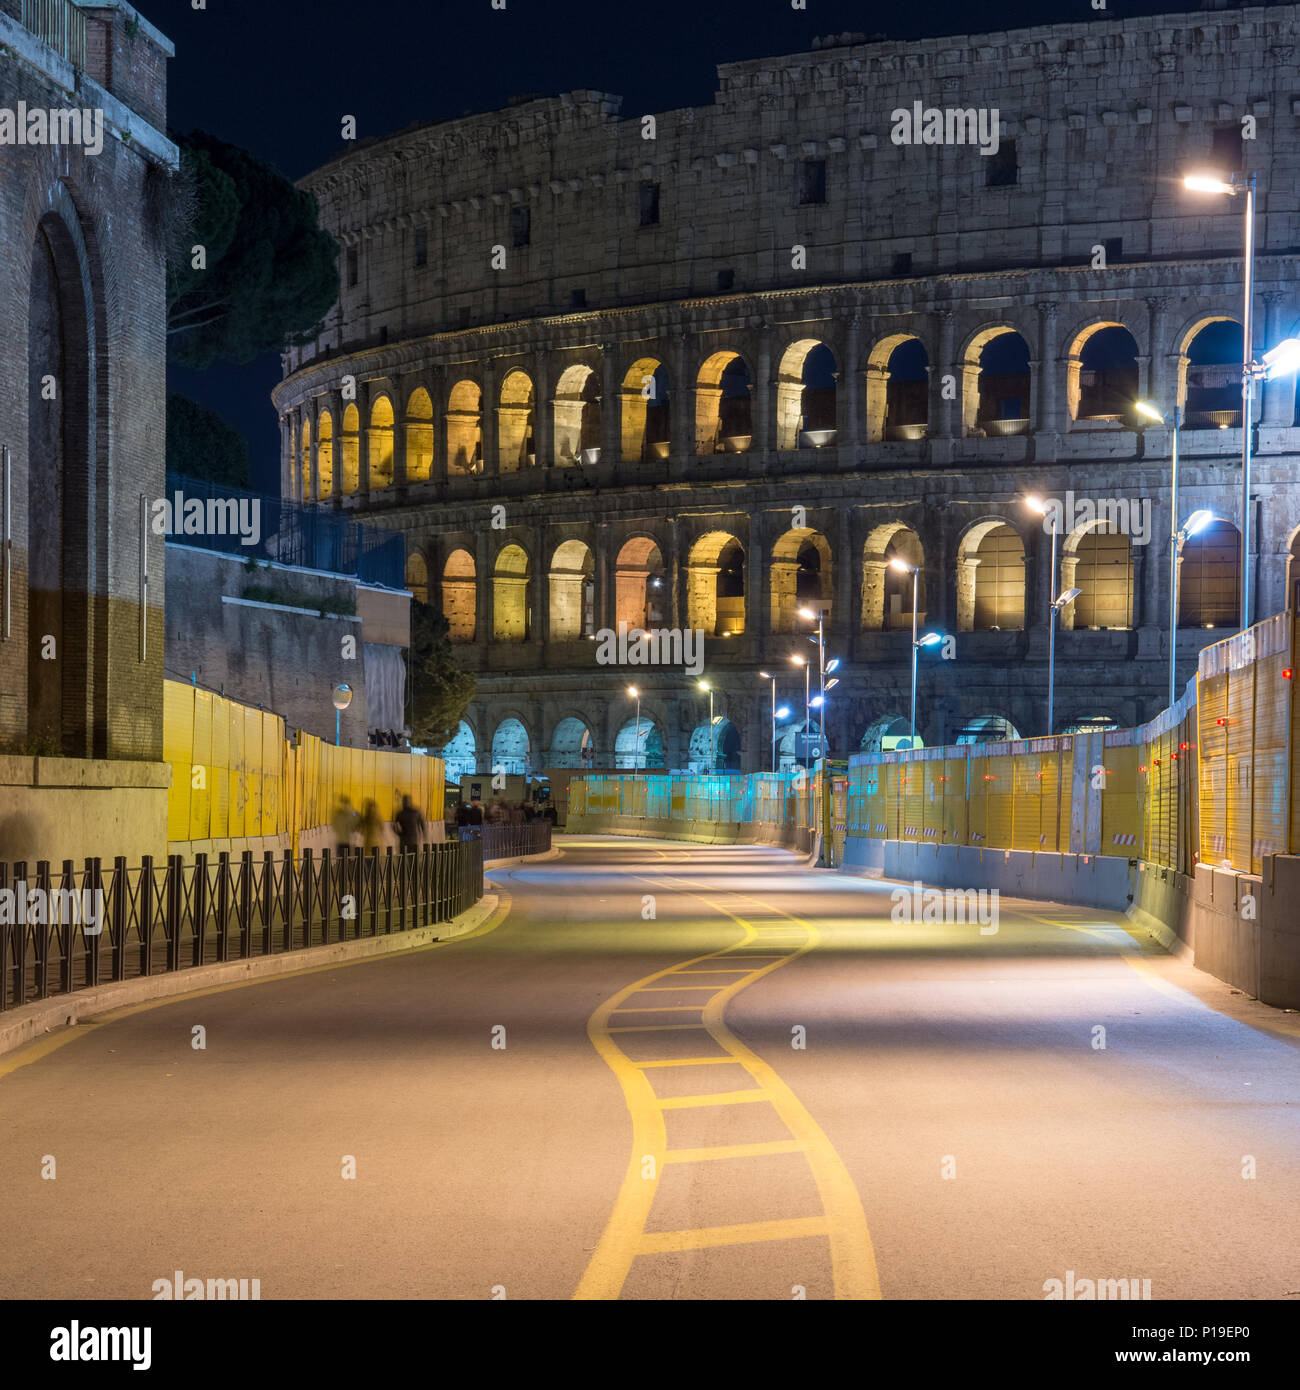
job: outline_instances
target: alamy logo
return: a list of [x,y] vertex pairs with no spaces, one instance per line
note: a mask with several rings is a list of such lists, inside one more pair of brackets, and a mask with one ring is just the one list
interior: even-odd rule
[[151,1327],[84,1327],[75,1319],[69,1326],[58,1326],[51,1330],[50,1359],[54,1361],[131,1361],[133,1370],[148,1370],[151,1365]]
[[178,1269],[171,1278],[163,1277],[153,1281],[154,1301],[260,1301],[260,1278],[234,1278],[188,1278]]
[[239,535],[241,545],[256,545],[261,537],[260,514],[260,498],[187,498],[178,490],[172,497],[155,500],[151,505],[152,527],[155,534],[167,536],[195,535],[204,536]]
[[682,665],[689,674],[699,676],[703,670],[703,630],[657,629],[648,631],[638,628],[629,630],[627,622],[620,622],[616,632],[608,628],[600,629],[596,635],[598,645],[595,659],[599,665],[656,665],[669,666]]
[[1122,498],[1078,498],[1071,489],[1063,498],[1044,499],[1043,528],[1049,534],[1055,529],[1059,534],[1068,535],[1079,529],[1095,529],[1103,533],[1122,534],[1128,537],[1134,545],[1145,545],[1151,540],[1151,500]]
[[0,889],[0,925],[60,925],[81,923],[87,937],[102,933],[104,914],[104,895],[102,889],[58,890],[29,889],[26,881],[18,880],[13,887]]
[[898,108],[891,111],[891,141],[896,145],[978,145],[981,156],[991,156],[997,153],[1000,141],[1000,112],[998,108],[925,108],[921,101],[915,101],[911,109]]
[[80,145],[87,155],[96,156],[103,150],[103,110],[96,108],[29,108],[25,102],[19,101],[16,108],[0,108],[0,145],[33,146],[60,145]]
[[926,888],[919,880],[907,887],[898,887],[891,891],[891,920],[896,923],[906,923],[979,924],[981,936],[998,933],[999,890]]
[[1064,1280],[1053,1278],[1043,1282],[1045,1301],[1097,1301],[1131,1301],[1151,1299],[1151,1279],[1140,1280],[1136,1277],[1113,1279],[1076,1279],[1074,1271],[1069,1270]]

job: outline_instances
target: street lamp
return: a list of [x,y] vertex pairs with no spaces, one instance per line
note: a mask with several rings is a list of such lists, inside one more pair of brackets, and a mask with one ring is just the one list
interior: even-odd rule
[[639,775],[639,755],[640,751],[639,730],[640,692],[637,686],[629,686],[626,693],[636,701],[636,713],[634,759],[634,779]]
[[1178,573],[1178,551],[1182,542],[1203,530],[1214,518],[1210,510],[1198,509],[1191,514],[1181,530],[1177,529],[1176,513],[1171,544],[1172,552],[1170,594],[1170,641],[1169,704],[1171,708],[1176,700],[1177,611],[1179,586]]
[[757,674],[762,678],[771,681],[771,730],[772,752],[772,770],[774,774],[777,770],[777,731],[776,680],[775,676],[765,671],[761,671]]
[[700,690],[708,693],[709,697],[709,764],[708,770],[711,775],[714,770],[715,757],[714,750],[714,699],[713,690],[710,682],[702,680],[697,683]]
[[919,641],[917,632],[919,597],[919,567],[911,565],[900,556],[894,556],[888,564],[898,573],[911,574],[913,581],[912,618],[911,703],[911,729],[909,747],[916,748],[916,702],[918,655],[921,645],[930,646],[942,639],[938,634],[927,634],[923,641]]
[[824,717],[824,703],[826,667],[824,636],[824,613],[822,609],[815,610],[806,606],[798,609],[798,615],[808,621],[816,621],[817,625],[816,639],[819,649],[819,686],[822,699],[819,709],[821,710],[819,726],[819,759],[824,759],[826,751]]
[[1258,374],[1254,369],[1252,349],[1256,174],[1230,173],[1226,181],[1212,170],[1184,177],[1184,186],[1191,191],[1244,197],[1244,236],[1243,259],[1244,299],[1242,330],[1243,334],[1242,422],[1242,485],[1241,630],[1250,626],[1250,503],[1253,384]]
[[809,679],[810,668],[807,659],[797,654],[792,654],[790,659],[794,664],[803,667],[805,675],[805,719],[803,729],[805,760],[807,758],[808,744],[808,734],[810,719]]
[[1059,612],[1083,592],[1076,588],[1067,589],[1057,596],[1051,597],[1056,594],[1057,564],[1058,510],[1036,496],[1030,496],[1023,499],[1030,509],[1040,515],[1047,516],[1050,511],[1052,521],[1049,589],[1050,607],[1049,636],[1049,681],[1047,723],[1047,734],[1052,734],[1054,730],[1054,686],[1056,625]]

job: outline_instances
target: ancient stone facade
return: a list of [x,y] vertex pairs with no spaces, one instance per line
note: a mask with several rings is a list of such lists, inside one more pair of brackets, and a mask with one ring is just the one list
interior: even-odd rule
[[[488,765],[575,766],[587,746],[596,765],[719,763],[759,770],[771,761],[771,674],[776,675],[784,757],[802,752],[803,676],[790,656],[816,656],[802,608],[823,612],[828,655],[842,661],[825,711],[829,750],[838,757],[899,729],[909,714],[914,571],[918,627],[952,637],[919,655],[918,727],[927,742],[1044,732],[1052,590],[1080,589],[1059,620],[1055,725],[1142,722],[1167,701],[1173,415],[1181,411],[1178,525],[1199,508],[1216,519],[1178,545],[1181,683],[1202,644],[1236,625],[1240,540],[1242,197],[1188,192],[1181,177],[1206,167],[1258,176],[1255,355],[1300,331],[1293,248],[1300,245],[1300,93],[1293,62],[1300,9],[1290,6],[1074,24],[911,43],[828,41],[811,53],[723,66],[713,105],[647,116],[620,113],[618,99],[585,91],[396,135],[348,152],[305,180],[342,247],[342,297],[318,342],[287,353],[280,387],[283,490],[406,532],[410,585],[440,603],[480,690],[458,750]],[[1257,390],[1252,532],[1254,612],[1284,608],[1300,571],[1294,375]],[[715,726],[684,651],[671,666],[605,663],[618,625],[704,633],[703,676],[712,686]],[[917,109],[983,118],[995,142],[901,143]],[[1030,494],[1054,501],[1059,573],[1050,574],[1050,526],[1024,503]],[[1134,410],[1140,398],[1160,408],[1163,425]]]
[[[145,529],[141,499],[161,496],[164,476],[165,320],[164,257],[154,216],[159,184],[177,164],[176,149],[165,136],[165,69],[172,45],[126,4],[22,6],[18,0],[0,0],[0,470],[0,753],[157,761],[162,755],[163,539]],[[5,779],[20,786],[30,781],[30,761]]]

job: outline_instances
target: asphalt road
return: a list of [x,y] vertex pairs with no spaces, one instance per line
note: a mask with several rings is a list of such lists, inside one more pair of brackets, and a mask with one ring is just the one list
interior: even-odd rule
[[765,848],[709,848],[590,838],[561,839],[561,859],[493,874],[510,906],[483,934],[404,955],[171,1000],[71,1031],[67,1045],[0,1058],[0,1169],[6,1178],[0,1297],[150,1297],[159,1278],[258,1278],[262,1298],[1044,1298],[1052,1279],[1149,1280],[1151,1298],[1300,1298],[1300,1029],[1297,1018],[1264,1007],[1165,954],[1146,936],[1092,910],[1001,900],[996,923],[929,921],[884,884],[806,869],[793,854]]

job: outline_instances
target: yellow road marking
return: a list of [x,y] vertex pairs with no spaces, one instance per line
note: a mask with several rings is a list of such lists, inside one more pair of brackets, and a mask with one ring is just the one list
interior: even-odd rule
[[729,1159],[801,1152],[801,1147],[798,1141],[792,1139],[713,1147],[691,1148],[669,1150],[664,1156],[664,1162],[697,1162],[721,1159]]
[[692,1029],[702,1029],[706,1025],[702,1023],[674,1024],[627,1025],[607,1028],[607,1032],[612,1033],[678,1031]]
[[[261,977],[218,984],[134,1004],[104,1010],[55,1035],[28,1044],[0,1060],[0,1078],[49,1054],[97,1028],[154,1008],[259,985],[266,985],[380,960],[391,959],[391,955],[377,954],[301,968]],[[455,944],[485,935],[499,927],[509,914],[512,899],[507,891],[498,889],[499,903],[483,924],[468,933],[411,949],[413,954]],[[277,958],[286,953],[276,953]]]
[[829,1234],[826,1216],[819,1216],[732,1225],[681,1231],[646,1233],[641,1240],[642,1253],[661,1253],[739,1244],[802,1238]]
[[[587,1026],[590,1041],[620,1082],[632,1123],[633,1140],[627,1168],[607,1226],[574,1295],[576,1299],[617,1299],[638,1255],[816,1234],[828,1238],[835,1296],[844,1299],[880,1299],[881,1293],[869,1231],[857,1189],[826,1135],[776,1071],[741,1043],[722,1021],[727,1003],[741,990],[819,944],[817,927],[758,899],[729,890],[691,891],[691,880],[667,878],[644,880],[655,885],[674,882],[710,909],[730,918],[743,931],[740,941],[646,976],[615,994],[594,1012]],[[822,1204],[824,1216],[647,1235],[646,1227],[657,1191],[660,1171],[670,1151],[667,1146],[665,1112],[672,1109],[746,1103],[762,1100],[772,1105],[792,1139],[786,1142],[807,1161]],[[660,1059],[636,1063],[622,1052],[612,1035],[623,1030],[610,1026],[610,1019],[633,994],[669,988],[707,988],[712,995],[703,1008],[703,1026],[728,1055],[716,1058]],[[645,1074],[653,1067],[740,1064],[757,1084],[755,1089],[692,1097],[658,1097]],[[714,899],[719,895],[758,905],[767,916],[780,915],[793,925],[781,929],[805,940],[780,955],[766,955],[767,964],[740,971],[699,969],[723,956],[737,960],[736,951],[758,943],[760,929]],[[734,973],[737,978],[724,986],[700,987],[659,984],[674,975]],[[644,1176],[643,1161],[652,1156],[652,1177]]]

